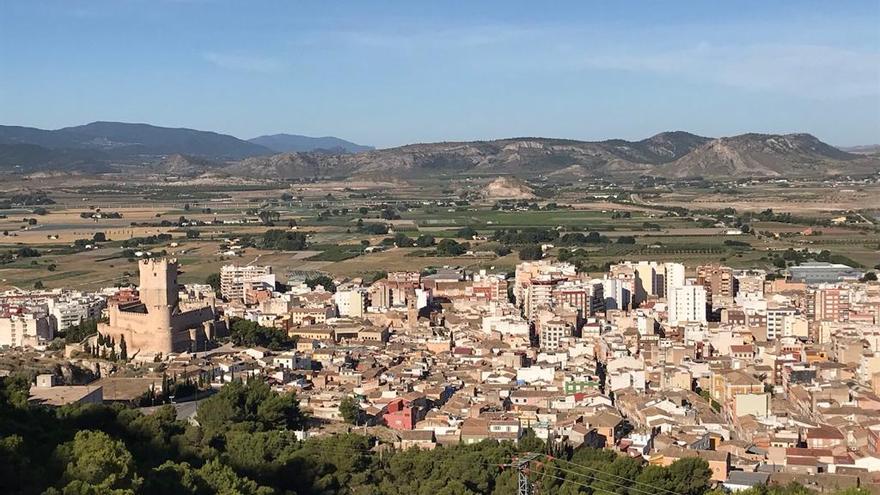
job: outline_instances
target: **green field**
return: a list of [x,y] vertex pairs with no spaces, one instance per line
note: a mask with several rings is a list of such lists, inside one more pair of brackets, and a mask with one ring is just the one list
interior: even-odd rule
[[[267,184],[260,186],[200,186],[193,190],[176,186],[103,184],[81,187],[59,184],[47,190],[55,204],[46,204],[38,215],[34,206],[17,206],[0,212],[0,254],[12,253],[26,246],[39,250],[40,257],[17,259],[0,265],[0,286],[31,287],[38,282],[47,287],[91,288],[131,282],[137,267],[121,247],[122,241],[165,233],[174,239],[137,248],[169,254],[183,262],[183,282],[200,282],[227,262],[273,264],[277,273],[322,271],[340,276],[355,276],[391,270],[421,270],[429,267],[454,266],[510,270],[516,265],[518,245],[510,245],[513,253],[501,258],[437,257],[431,248],[410,248],[363,254],[361,243],[390,245],[388,238],[401,233],[413,239],[421,235],[470,243],[471,250],[493,249],[492,239],[498,230],[550,230],[558,234],[599,232],[609,243],[566,247],[579,250],[578,264],[585,269],[601,271],[608,264],[623,260],[681,261],[689,265],[721,262],[737,268],[774,268],[774,261],[787,249],[827,251],[839,259],[869,268],[880,263],[880,227],[870,222],[879,209],[880,187],[845,197],[816,184],[785,188],[772,184],[700,187],[687,183],[652,187],[585,183],[562,184],[553,189],[554,197],[520,201],[516,211],[507,211],[515,203],[480,197],[487,179],[422,181],[400,185],[392,194],[386,185],[321,183],[303,185]],[[309,252],[287,253],[248,247],[236,256],[220,255],[223,239],[259,239],[267,229],[287,229],[292,224],[308,236]],[[734,217],[745,215],[756,235],[724,236]],[[90,251],[71,247],[76,239],[88,239],[102,231],[111,240]],[[81,212],[121,212],[122,218],[83,219]],[[462,227],[474,228],[487,241],[457,238]],[[767,207],[790,216],[773,215],[771,221],[750,218]],[[274,225],[264,225],[257,217],[258,211],[274,211]],[[386,223],[392,232],[387,234],[367,233],[365,227]],[[177,226],[180,217],[206,225]],[[854,219],[854,223],[830,224],[832,218]],[[188,230],[199,231],[199,239],[186,239]],[[635,244],[619,244],[618,238],[633,237]],[[734,208],[735,216],[720,212],[726,208]],[[400,219],[386,220],[389,211]],[[28,225],[26,218],[36,218],[36,224]],[[814,235],[802,235],[810,227]]]

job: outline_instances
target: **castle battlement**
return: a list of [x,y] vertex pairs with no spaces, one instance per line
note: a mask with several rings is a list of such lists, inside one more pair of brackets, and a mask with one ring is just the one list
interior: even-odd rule
[[109,312],[110,321],[99,329],[102,334],[114,337],[118,341],[124,336],[129,349],[143,355],[166,354],[190,350],[194,332],[205,334],[208,327],[212,336],[215,322],[215,314],[213,308],[209,306],[181,313],[178,306],[179,286],[177,281],[178,264],[176,259],[158,258],[139,260],[140,303],[131,303],[124,306],[112,306]]

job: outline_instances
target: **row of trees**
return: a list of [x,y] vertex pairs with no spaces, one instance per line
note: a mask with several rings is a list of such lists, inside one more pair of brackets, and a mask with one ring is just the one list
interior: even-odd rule
[[304,250],[307,246],[307,239],[305,234],[301,232],[287,231],[284,230],[270,229],[263,234],[260,244],[261,248],[266,249],[284,251],[297,251]]

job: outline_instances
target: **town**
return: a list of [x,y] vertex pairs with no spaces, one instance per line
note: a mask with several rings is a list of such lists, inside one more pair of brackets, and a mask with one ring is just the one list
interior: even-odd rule
[[0,6],[0,495],[880,495],[880,20],[880,0],[833,2],[653,2],[381,1],[5,0]]
[[[301,438],[343,431],[368,431],[399,449],[475,443],[488,439],[515,442],[530,434],[552,445],[607,449],[663,467],[688,456],[707,460],[712,480],[733,491],[764,484],[794,482],[816,489],[863,485],[880,470],[880,285],[872,275],[840,264],[813,262],[788,268],[786,277],[775,277],[762,270],[735,270],[719,264],[686,267],[683,263],[639,261],[613,264],[601,277],[579,272],[573,264],[549,258],[518,263],[513,273],[473,272],[449,267],[425,272],[389,272],[376,280],[321,277],[280,282],[270,266],[228,264],[221,268],[216,285],[178,283],[177,275],[186,268],[171,258],[140,259],[138,286],[97,290],[10,290],[0,295],[0,341],[6,359],[18,354],[34,368],[65,370],[61,373],[39,373],[31,387],[29,402],[51,406],[79,403],[124,403],[150,411],[162,403],[173,403],[180,417],[197,422],[196,404],[227,383],[263,381],[279,392],[294,393],[309,422],[298,434]],[[76,335],[58,347],[55,334]]]

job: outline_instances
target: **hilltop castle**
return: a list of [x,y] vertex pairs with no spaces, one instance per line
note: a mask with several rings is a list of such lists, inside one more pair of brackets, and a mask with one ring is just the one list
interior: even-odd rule
[[109,306],[109,323],[99,325],[98,331],[106,337],[112,337],[117,344],[124,336],[129,356],[141,358],[170,353],[203,350],[206,343],[214,338],[218,331],[225,331],[225,322],[217,319],[214,308],[210,306],[182,312],[178,304],[179,287],[177,282],[178,266],[176,259],[140,259],[139,264],[139,300]]

